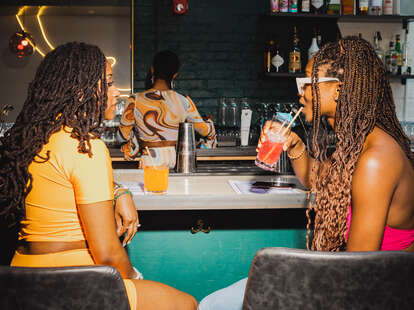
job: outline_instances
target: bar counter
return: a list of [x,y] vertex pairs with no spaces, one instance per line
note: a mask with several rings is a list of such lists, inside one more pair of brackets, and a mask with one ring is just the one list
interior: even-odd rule
[[[218,176],[213,173],[201,173],[203,172],[189,175],[171,173],[169,176],[169,182],[167,194],[157,195],[144,195],[142,194],[134,195],[134,201],[138,210],[211,210],[246,209],[285,209],[306,208],[306,189],[302,187],[296,177],[292,175],[278,176],[280,175],[240,175],[229,173],[217,172]],[[266,181],[277,180],[295,184],[300,191],[299,193],[263,194],[239,194],[235,192],[229,182],[229,180],[242,181]],[[142,187],[144,181],[143,170],[135,169],[114,169],[114,180],[122,184],[140,184]]]
[[[295,248],[305,248],[306,232],[306,200],[307,192],[302,188],[297,193],[271,194],[237,194],[228,180],[243,181],[264,181],[278,179],[300,186],[296,176],[269,174],[244,160],[245,166],[226,162],[209,161],[198,164],[198,172],[190,175],[176,174],[172,169],[169,178],[168,193],[160,195],[148,195],[136,193],[133,198],[139,214],[141,228],[127,248],[128,253],[133,265],[141,271],[146,279],[162,282],[191,294],[198,300],[210,293],[226,286],[248,275],[250,265],[256,251],[263,247],[276,246]],[[129,186],[136,186],[144,181],[142,169],[114,169],[114,180]]]

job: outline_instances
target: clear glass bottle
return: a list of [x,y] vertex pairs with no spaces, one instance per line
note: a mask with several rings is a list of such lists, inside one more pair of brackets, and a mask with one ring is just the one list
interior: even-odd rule
[[381,47],[381,43],[382,39],[381,34],[379,31],[376,31],[374,37],[374,43],[375,51],[377,55],[381,60],[385,65],[385,55],[384,51]]
[[301,72],[301,55],[299,47],[299,40],[296,29],[295,25],[293,32],[293,47],[290,53],[289,54],[289,72],[292,73],[296,73]]
[[383,9],[382,1],[383,0],[370,0],[369,9],[369,15],[381,15],[383,14],[382,7]]
[[227,112],[228,110],[228,115],[226,123],[227,128],[228,127],[239,127],[240,123],[240,117],[239,108],[237,103],[236,98],[229,98],[228,101],[228,105]]
[[224,97],[221,97],[219,100],[218,113],[218,126],[221,127],[226,127],[227,123],[227,106],[226,101]]

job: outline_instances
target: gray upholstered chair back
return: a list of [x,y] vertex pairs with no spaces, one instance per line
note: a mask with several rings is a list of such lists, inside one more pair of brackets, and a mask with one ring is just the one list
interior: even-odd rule
[[313,309],[321,310],[325,309],[342,310],[374,309],[379,310],[405,309],[410,310],[414,309],[414,253],[402,252],[344,252],[338,253],[309,251],[305,250],[284,248],[265,248],[258,251],[252,263],[249,275],[243,305],[243,310],[278,310]]
[[65,309],[76,310],[80,309],[95,310],[130,310],[129,304],[124,285],[120,274],[115,268],[108,266],[91,266],[71,267],[49,268],[36,268],[18,267],[0,266],[0,309],[5,310],[11,309],[16,310],[24,310],[28,309],[32,310],[49,309],[58,310]]

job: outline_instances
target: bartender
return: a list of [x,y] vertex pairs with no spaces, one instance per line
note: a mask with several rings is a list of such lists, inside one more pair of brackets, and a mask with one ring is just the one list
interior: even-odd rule
[[174,81],[178,74],[180,63],[176,54],[168,50],[159,52],[155,55],[151,69],[151,87],[145,91],[129,97],[127,105],[122,116],[119,128],[119,132],[124,143],[121,149],[126,159],[130,160],[141,154],[144,161],[148,160],[147,147],[150,152],[155,165],[165,164],[171,168],[175,168],[176,158],[176,146],[178,135],[179,122],[191,122],[202,138],[200,143],[202,148],[215,148],[217,143],[214,125],[211,120],[204,121],[197,110],[196,106],[190,98],[179,93],[174,90]]

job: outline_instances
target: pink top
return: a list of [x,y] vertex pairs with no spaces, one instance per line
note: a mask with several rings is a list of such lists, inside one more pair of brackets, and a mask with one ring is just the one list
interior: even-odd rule
[[[414,241],[414,229],[409,229],[405,230],[401,229],[396,229],[385,225],[384,235],[383,233],[383,238],[380,250],[385,251],[399,251],[408,248]],[[347,224],[348,228],[346,234],[346,239],[348,239],[349,229],[351,222],[351,217],[352,211],[350,206],[348,215],[347,220]]]

